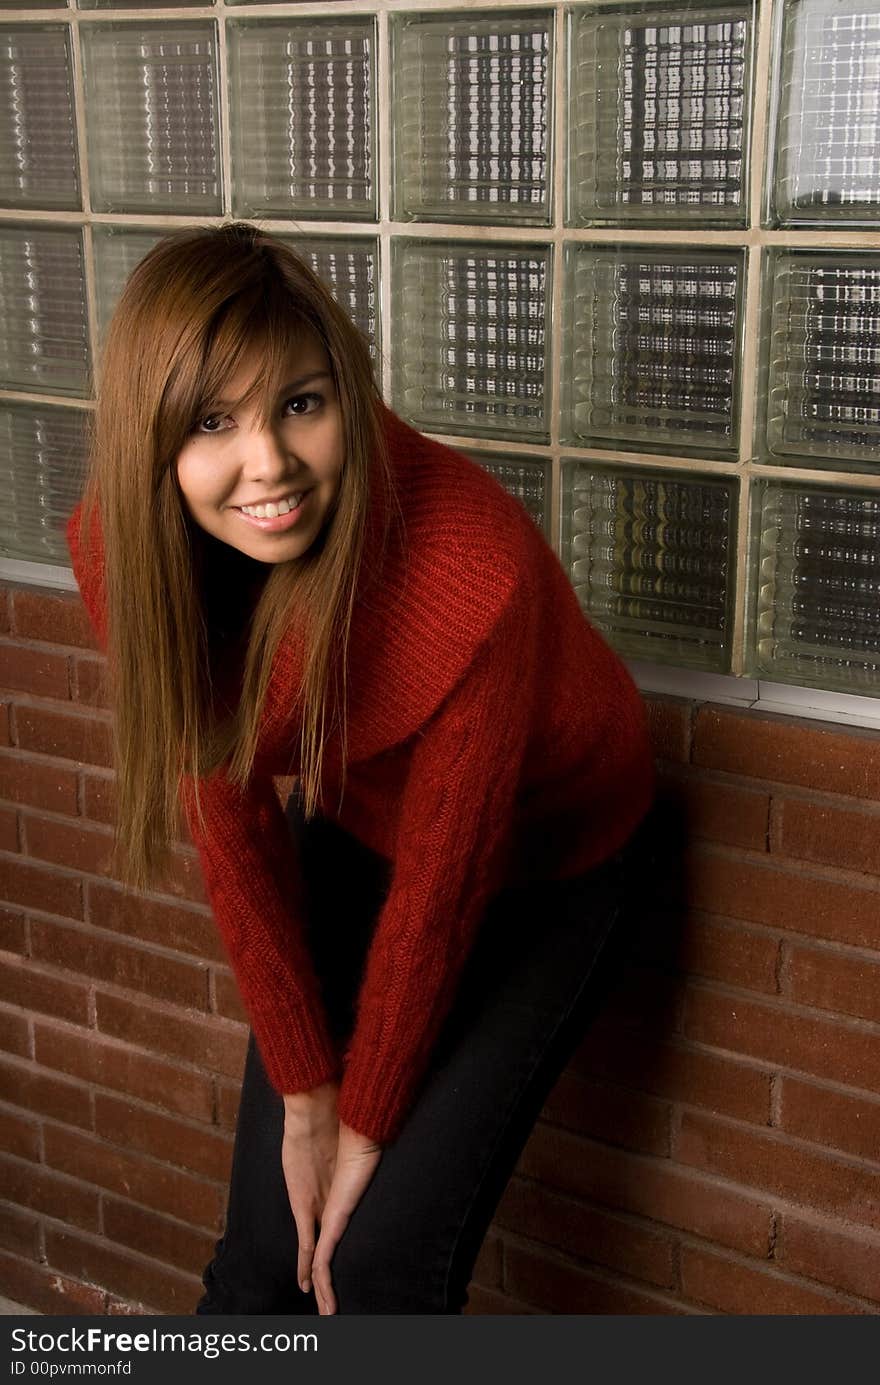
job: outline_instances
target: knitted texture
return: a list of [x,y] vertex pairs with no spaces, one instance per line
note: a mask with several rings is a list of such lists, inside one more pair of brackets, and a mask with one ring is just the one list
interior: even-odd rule
[[[356,606],[350,639],[347,773],[341,806],[342,749],[338,730],[327,740],[321,811],[391,863],[389,892],[376,921],[358,998],[354,1030],[341,1054],[331,1038],[308,945],[295,851],[272,778],[298,773],[295,701],[304,650],[300,631],[284,636],[273,664],[253,776],[244,789],[231,785],[221,769],[200,785],[207,831],[197,828],[190,782],[183,785],[182,807],[200,857],[207,894],[270,1080],[280,1093],[305,1091],[337,1077],[339,1119],[383,1145],[393,1141],[416,1097],[489,899],[503,886],[575,875],[601,862],[625,842],[651,805],[656,783],[644,705],[627,669],[584,615],[561,563],[525,511],[487,471],[449,447],[421,435],[383,406],[383,419],[406,528],[405,544],[395,537]],[[89,555],[79,551],[79,505],[66,529],[75,573],[101,645],[106,649],[100,535]],[[369,556],[386,497],[376,490],[368,536]]]

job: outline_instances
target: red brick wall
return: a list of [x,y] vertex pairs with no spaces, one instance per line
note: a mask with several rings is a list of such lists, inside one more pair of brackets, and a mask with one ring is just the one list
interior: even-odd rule
[[[665,698],[650,699],[663,792],[652,843],[655,862],[613,996],[550,1097],[502,1202],[478,1262],[468,1312],[876,1314],[880,1304],[880,736],[872,732]],[[108,875],[113,805],[101,660],[78,596],[7,585],[0,594],[0,989],[0,1292],[49,1313],[192,1312],[201,1274],[221,1226],[246,1028],[207,906],[193,847],[181,841],[163,895],[125,896]]]

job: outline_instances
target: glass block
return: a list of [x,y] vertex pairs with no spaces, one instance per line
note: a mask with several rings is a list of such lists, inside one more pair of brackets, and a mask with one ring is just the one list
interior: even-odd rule
[[729,669],[735,576],[737,492],[735,481],[676,473],[571,462],[563,464],[562,497],[562,554],[584,612],[623,656],[726,673]]
[[543,245],[472,244],[396,238],[392,240],[392,322],[396,347],[392,349],[392,389],[395,411],[428,430],[465,434],[531,436],[537,441],[548,442],[545,399],[549,384],[545,333],[549,331],[551,292],[550,247]]
[[32,24],[25,26],[0,25],[0,204],[11,208],[78,209],[81,204],[77,153],[71,55],[67,25]]
[[376,239],[363,237],[311,237],[283,233],[275,235],[278,240],[289,243],[293,249],[303,257],[313,270],[329,287],[335,300],[343,307],[366,338],[375,366],[379,366],[381,353],[379,312],[379,248]]
[[373,17],[346,16],[338,20],[231,20],[227,23],[230,69],[233,207],[237,215],[307,216],[325,218],[376,219],[375,155],[375,101],[376,22]]
[[832,223],[875,227],[880,217],[880,8],[876,0],[788,0],[777,7],[775,128],[768,165],[773,174],[767,189],[765,216],[770,225],[815,226]]
[[222,210],[217,79],[217,39],[215,22],[164,21],[160,23],[89,23],[81,26],[92,210],[103,212],[198,212],[219,214]]
[[569,114],[567,164],[566,224],[585,226],[606,223],[747,225],[748,162],[754,10],[753,3],[714,5],[710,2],[699,7],[628,5],[568,11],[567,109]]
[[779,463],[880,471],[880,260],[876,251],[854,252],[771,250],[765,259],[763,354],[757,451],[762,460]]
[[749,608],[752,613],[748,656],[752,675],[864,695],[880,695],[880,492],[763,480],[752,483],[752,566]]
[[63,394],[83,396],[89,392],[89,357],[82,235],[80,228],[6,223],[0,226],[0,318],[5,326],[0,336],[0,386],[36,391],[43,389]]
[[715,454],[731,461],[737,457],[741,336],[745,251],[708,251],[685,248],[570,244],[566,248],[566,284],[562,380],[564,440],[576,444],[683,455]]
[[129,275],[144,256],[163,237],[161,232],[137,228],[109,226],[98,223],[92,227],[99,336],[103,338],[122,290]]
[[80,494],[85,476],[85,429],[87,410],[4,401],[0,406],[0,477],[3,483],[4,504],[0,513],[0,556],[70,566],[70,559],[63,528]]
[[546,225],[550,218],[553,65],[553,13],[547,10],[487,14],[406,14],[391,17],[395,198],[397,219],[509,222]]
[[75,0],[79,9],[144,9],[169,8],[169,3],[173,3],[174,8],[187,8],[199,6],[205,7],[214,4],[217,0]]
[[465,454],[492,474],[510,495],[519,501],[545,535],[549,537],[550,519],[550,463],[548,459],[524,457],[519,455],[479,452],[468,449]]

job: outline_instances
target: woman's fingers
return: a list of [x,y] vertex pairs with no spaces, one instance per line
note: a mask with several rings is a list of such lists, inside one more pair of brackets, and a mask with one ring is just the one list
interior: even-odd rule
[[315,1223],[314,1217],[302,1213],[295,1217],[299,1247],[297,1267],[297,1279],[301,1289],[305,1293],[310,1291],[313,1274],[313,1258],[316,1244],[314,1227]]
[[349,1221],[349,1216],[341,1211],[329,1213],[325,1206],[325,1214],[321,1224],[319,1241],[312,1263],[312,1276],[320,1312],[323,1316],[336,1314],[338,1307],[332,1283],[331,1265],[333,1254]]

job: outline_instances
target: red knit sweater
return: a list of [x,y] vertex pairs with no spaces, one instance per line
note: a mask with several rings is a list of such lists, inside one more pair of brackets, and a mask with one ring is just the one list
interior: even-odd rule
[[[417,1092],[489,897],[505,884],[575,875],[600,862],[625,842],[652,802],[656,779],[642,700],[626,668],[584,615],[561,563],[522,506],[485,470],[458,452],[420,434],[383,407],[394,473],[406,523],[406,545],[393,538],[378,580],[356,606],[350,643],[347,774],[339,813],[341,751],[337,733],[327,744],[322,812],[392,863],[390,890],[378,917],[359,996],[355,1030],[343,1055],[332,1042],[305,936],[291,837],[272,778],[298,772],[289,755],[299,727],[292,712],[304,647],[295,628],[282,642],[273,669],[254,774],[246,790],[233,787],[220,770],[202,784],[208,834],[199,833],[187,783],[181,798],[199,852],[207,893],[269,1076],[278,1092],[304,1091],[337,1077],[339,1119],[382,1144],[394,1140]],[[74,571],[103,649],[107,650],[99,533],[92,554],[79,552],[79,504],[66,528]]]

